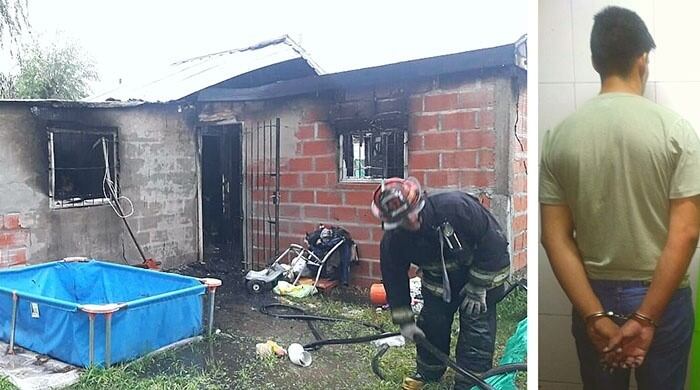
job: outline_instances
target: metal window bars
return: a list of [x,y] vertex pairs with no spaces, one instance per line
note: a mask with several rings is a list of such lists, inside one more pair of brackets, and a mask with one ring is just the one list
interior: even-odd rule
[[243,263],[245,269],[259,269],[269,266],[268,262],[279,254],[279,229],[280,183],[280,118],[273,121],[258,122],[252,127],[245,126],[243,134],[244,167],[243,171],[244,189],[244,214],[242,218],[244,226],[244,256]]

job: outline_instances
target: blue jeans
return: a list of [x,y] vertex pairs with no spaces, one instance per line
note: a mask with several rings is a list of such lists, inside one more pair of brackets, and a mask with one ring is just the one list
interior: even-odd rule
[[[694,318],[690,288],[682,288],[675,292],[660,320],[649,350],[643,364],[634,371],[639,390],[655,389],[680,390],[684,388],[694,323]],[[577,351],[580,363],[580,371],[585,390],[613,390],[629,388],[631,369],[618,368],[611,373],[602,369],[599,356],[587,334],[584,322],[578,314],[573,312],[572,332],[576,341]],[[605,311],[611,311],[626,316],[636,311],[647,293],[648,283],[637,281],[601,281],[592,280],[591,284]],[[616,321],[621,324],[625,321]]]

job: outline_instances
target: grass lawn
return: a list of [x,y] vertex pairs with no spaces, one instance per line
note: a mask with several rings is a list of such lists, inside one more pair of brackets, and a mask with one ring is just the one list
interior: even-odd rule
[[[268,321],[274,321],[278,329],[272,334],[243,335],[231,330],[210,340],[215,348],[229,342],[244,346],[245,356],[235,372],[227,372],[224,362],[232,357],[223,354],[201,353],[212,346],[205,342],[168,352],[127,365],[114,367],[107,370],[95,368],[84,372],[80,380],[71,390],[93,390],[106,389],[123,390],[256,389],[326,389],[330,388],[377,389],[398,389],[404,376],[410,375],[415,370],[415,348],[412,344],[401,348],[390,348],[381,361],[381,369],[387,378],[383,381],[374,375],[370,365],[377,349],[370,344],[327,346],[313,353],[313,364],[307,368],[296,367],[286,359],[258,359],[254,357],[255,342],[260,342],[271,337],[283,345],[296,341],[284,331],[297,321],[276,319],[270,317]],[[341,316],[383,325],[386,331],[398,331],[397,327],[391,324],[388,310],[377,312],[373,307],[341,301],[330,297],[317,296],[293,302],[310,313],[331,316]],[[526,316],[526,293],[516,290],[498,305],[498,324],[496,362],[500,359],[507,339],[512,335],[518,322]],[[326,338],[355,337],[364,334],[371,334],[372,330],[355,324],[342,322],[338,323],[318,323],[317,327]],[[426,385],[425,390],[450,389],[454,374],[449,370],[441,384]],[[518,388],[525,389],[526,373],[517,376]],[[7,380],[0,378],[0,390],[14,390]],[[453,344],[456,343],[457,326],[453,330]],[[310,341],[314,338],[309,331],[305,341]]]
[[14,389],[14,385],[13,387],[8,380],[3,377],[0,377],[0,390],[12,390]]
[[[402,348],[392,348],[382,357],[380,366],[387,379],[382,381],[371,371],[371,361],[378,350],[370,344],[355,344],[357,345],[327,346],[322,348],[334,350],[339,354],[350,349],[355,353],[349,356],[345,353],[342,366],[336,371],[327,374],[343,376],[346,384],[355,384],[351,388],[368,390],[375,389],[397,389],[405,376],[412,374],[415,369],[415,348],[412,344]],[[288,372],[289,361],[272,359],[267,361],[251,361],[238,372],[233,374],[235,388],[248,389],[260,389],[288,388],[279,386],[284,383],[294,383],[295,376]],[[349,317],[358,320],[383,325],[387,331],[399,331],[392,323],[388,311],[378,313],[370,307],[350,304],[321,296],[317,296],[295,303],[299,306],[305,306],[308,312],[321,315]],[[516,289],[498,305],[498,326],[495,361],[498,362],[503,353],[507,339],[512,335],[519,321],[526,317],[526,293]],[[354,324],[341,322],[328,324],[317,323],[317,326],[327,338],[356,337],[361,334],[367,334],[367,330]],[[311,374],[302,384],[296,383],[303,389],[319,389],[332,388],[333,382]],[[428,384],[425,390],[450,389],[453,382],[453,374],[449,369],[441,384]],[[526,389],[526,374],[518,374],[516,382],[519,389]],[[455,319],[453,329],[452,352],[457,339],[458,327]],[[317,379],[317,384],[312,383],[312,379]]]
[[[95,390],[99,389],[130,390],[175,390],[228,389],[230,381],[225,371],[221,369],[213,362],[204,370],[198,365],[180,363],[175,351],[167,351],[156,356],[145,358],[128,365],[116,366],[109,369],[93,368],[85,370],[82,374],[79,382],[67,388],[71,390]],[[0,377],[0,390],[13,390],[17,389],[6,379]]]

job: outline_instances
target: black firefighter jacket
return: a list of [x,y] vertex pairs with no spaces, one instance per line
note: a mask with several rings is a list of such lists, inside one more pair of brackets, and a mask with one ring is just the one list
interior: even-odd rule
[[392,314],[393,321],[398,324],[414,320],[410,302],[408,271],[412,262],[421,269],[423,291],[440,297],[443,293],[443,269],[440,246],[441,234],[439,228],[446,222],[451,225],[463,248],[463,251],[454,252],[443,246],[446,269],[449,277],[452,300],[459,299],[459,292],[467,282],[489,289],[503,284],[509,275],[510,267],[510,257],[508,253],[508,243],[499,225],[491,213],[475,198],[463,192],[453,191],[427,195],[425,206],[420,213],[421,221],[420,230],[413,232],[400,228],[384,232],[380,247],[380,263],[383,280]]

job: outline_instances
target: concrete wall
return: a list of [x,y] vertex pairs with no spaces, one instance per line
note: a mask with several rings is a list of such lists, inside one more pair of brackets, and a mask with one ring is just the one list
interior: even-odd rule
[[527,202],[527,177],[528,173],[527,158],[528,143],[527,122],[527,90],[525,85],[519,83],[526,83],[526,80],[518,79],[513,83],[516,88],[517,119],[513,124],[517,137],[510,137],[512,154],[512,183],[511,187],[512,195],[512,203],[511,250],[513,254],[514,269],[522,269],[527,263],[527,221],[528,217]]
[[[589,38],[594,14],[607,5],[617,5],[632,9],[644,20],[655,40],[658,48],[651,55],[649,81],[646,92],[647,97],[678,112],[690,121],[696,130],[700,130],[700,113],[697,109],[697,97],[700,93],[700,69],[696,66],[700,59],[700,52],[686,46],[687,37],[700,35],[700,26],[694,17],[700,13],[700,5],[693,2],[679,2],[654,0],[602,1],[580,1],[540,0],[539,8],[539,144],[546,129],[554,126],[590,98],[597,94],[599,89],[599,79],[590,62]],[[544,251],[540,248],[539,259],[539,376],[541,389],[577,389],[581,388],[573,340],[570,334],[571,306],[561,290],[553,275]],[[698,262],[696,258],[691,266],[691,284],[695,285],[698,272]]]
[[[526,111],[524,81],[515,89],[511,72],[485,75],[458,75],[395,85],[381,85],[324,93],[314,97],[301,97],[254,103],[220,103],[204,105],[199,116],[200,121],[237,121],[249,124],[281,117],[282,128],[280,229],[281,249],[292,243],[301,243],[305,233],[314,230],[319,223],[339,225],[349,230],[358,245],[361,263],[352,270],[353,284],[367,285],[381,278],[379,267],[379,242],[382,236],[380,225],[369,210],[370,196],[380,181],[352,182],[338,182],[339,138],[330,124],[331,105],[339,102],[361,106],[368,100],[393,107],[396,96],[408,96],[408,174],[417,177],[427,190],[462,189],[475,194],[490,208],[510,234],[515,267],[519,269],[525,266],[526,204],[525,175],[522,170],[525,155],[513,135],[517,121],[517,131],[526,151]],[[512,210],[517,202],[517,214]],[[521,103],[516,111],[516,100]]]
[[[86,256],[117,262],[127,261],[136,263],[142,261],[121,221],[109,205],[70,209],[50,209],[48,195],[48,162],[45,123],[31,115],[29,103],[0,103],[0,215],[4,216],[4,227],[0,232],[0,265],[20,264],[25,261],[31,264],[71,256]],[[196,193],[197,189],[196,146],[195,137],[182,113],[177,113],[177,107],[162,105],[147,105],[136,108],[117,109],[68,110],[67,115],[79,118],[82,123],[98,126],[114,126],[119,128],[120,172],[121,193],[134,202],[135,214],[128,219],[147,255],[163,262],[165,269],[196,260],[197,254],[196,228],[197,214]]]

